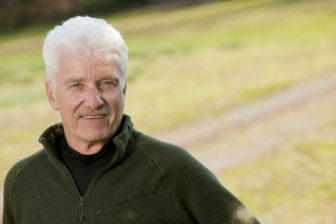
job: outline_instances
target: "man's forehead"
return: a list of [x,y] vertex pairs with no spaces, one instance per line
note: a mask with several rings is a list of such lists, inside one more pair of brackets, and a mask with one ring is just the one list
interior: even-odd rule
[[66,73],[62,72],[61,71],[60,81],[63,80],[62,82],[66,83],[65,84],[69,83],[78,82],[98,82],[104,80],[113,80],[119,82],[121,81],[121,79],[120,75],[116,72],[109,72],[111,71],[103,72],[97,72],[93,73],[82,71],[77,72],[74,70],[71,71]]
[[111,52],[109,53],[101,51],[89,49],[83,47],[78,49],[73,49],[66,47],[60,47],[57,54],[58,58],[58,61],[65,63],[69,62],[73,63],[75,61],[71,59],[75,59],[81,62],[83,61],[92,62],[92,61],[101,63],[102,64],[112,64],[116,66],[118,66],[120,61],[120,56],[115,52]]
[[86,69],[94,70],[98,71],[111,73],[111,75],[115,74],[120,72],[120,64],[116,62],[118,62],[118,58],[113,56],[113,54],[108,56],[100,53],[94,52],[89,53],[76,50],[63,49],[59,51],[58,57],[58,61],[60,68],[60,73],[63,70],[68,70],[80,72],[81,70]]

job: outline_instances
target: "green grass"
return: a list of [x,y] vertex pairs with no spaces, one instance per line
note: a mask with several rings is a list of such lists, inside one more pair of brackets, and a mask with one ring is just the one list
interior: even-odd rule
[[309,133],[304,133],[300,140],[295,142],[289,142],[282,146],[274,153],[266,155],[256,161],[225,171],[220,177],[223,184],[237,195],[239,195],[241,200],[255,213],[260,217],[262,223],[298,223],[294,220],[300,217],[300,223],[325,223],[329,219],[335,220],[336,217],[334,211],[336,203],[336,170],[335,166],[336,158],[336,142],[335,138],[336,134],[336,124],[334,123]]
[[[27,88],[27,86],[23,84],[19,84],[15,86],[7,85],[3,85],[1,90],[2,96],[0,99],[0,110],[2,110],[6,109],[11,110],[28,109],[36,104],[40,104],[42,102],[47,102],[47,97],[45,93],[44,87],[42,84],[41,86],[36,84],[30,84],[29,88]],[[25,91],[24,93],[23,95],[23,91]]]

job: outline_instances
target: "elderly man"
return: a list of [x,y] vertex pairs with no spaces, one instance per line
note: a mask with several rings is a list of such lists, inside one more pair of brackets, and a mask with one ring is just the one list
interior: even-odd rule
[[126,85],[126,71],[128,58],[127,47],[120,33],[102,19],[86,17],[75,17],[66,21],[49,32],[44,42],[43,51],[47,75],[46,90],[51,107],[60,112],[62,123],[51,126],[42,134],[39,140],[43,146],[42,150],[16,164],[8,173],[5,184],[3,224],[60,224],[83,223],[90,224],[127,223],[147,224],[152,223],[193,223],[214,224],[225,223],[246,224],[259,223],[240,201],[224,188],[210,172],[184,150],[176,146],[158,141],[135,130],[129,116],[123,114]]

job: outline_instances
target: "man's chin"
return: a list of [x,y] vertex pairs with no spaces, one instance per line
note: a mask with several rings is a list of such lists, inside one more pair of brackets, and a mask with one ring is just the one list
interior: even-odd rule
[[86,141],[86,142],[94,144],[97,143],[101,143],[106,142],[110,139],[112,135],[106,134],[87,134],[81,138]]

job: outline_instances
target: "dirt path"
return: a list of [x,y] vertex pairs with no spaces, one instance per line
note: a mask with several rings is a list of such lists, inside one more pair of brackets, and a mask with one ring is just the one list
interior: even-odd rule
[[182,146],[188,150],[197,158],[215,173],[218,173],[226,168],[257,158],[260,154],[274,149],[278,146],[286,142],[299,140],[302,133],[331,123],[336,121],[336,74],[329,74],[292,87],[276,93],[261,100],[217,117],[208,118],[177,128],[163,132],[154,134],[157,138],[177,144]]

